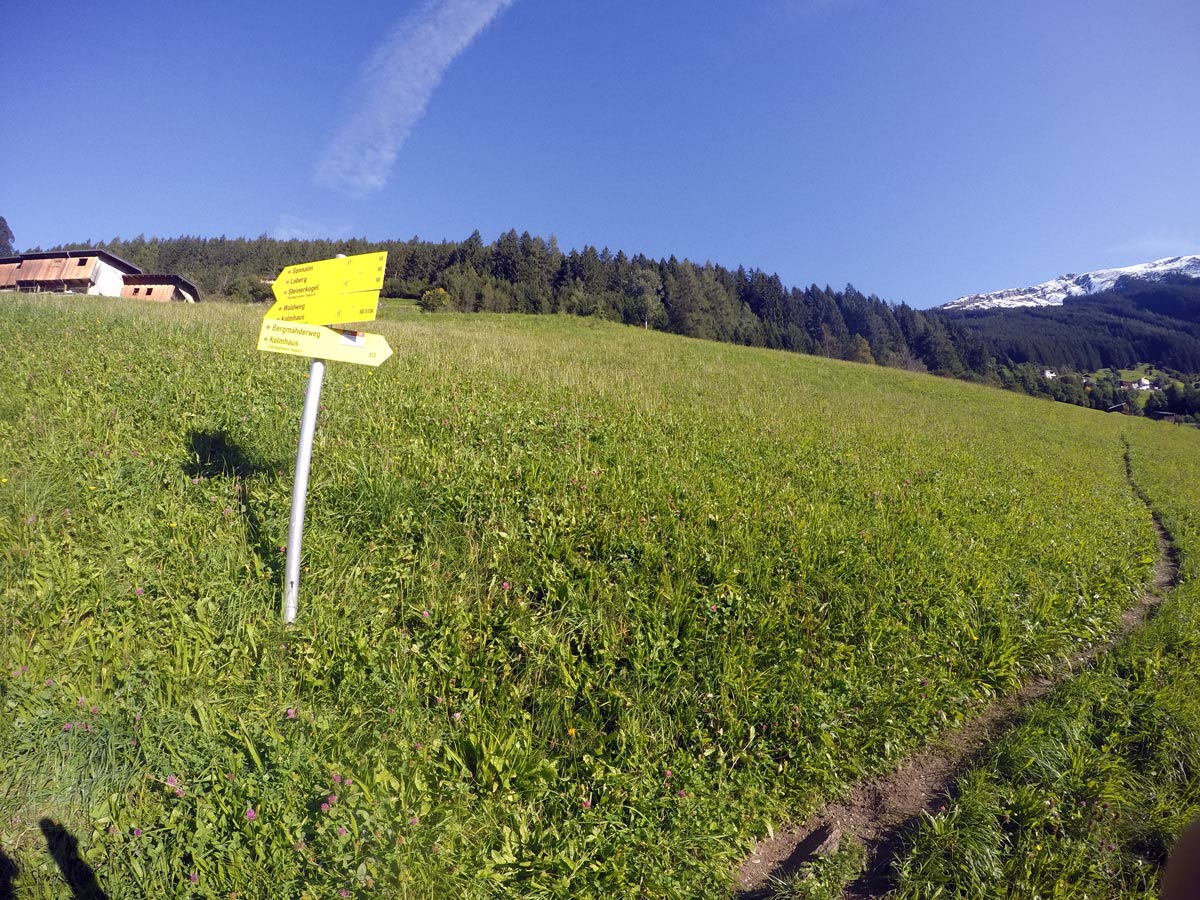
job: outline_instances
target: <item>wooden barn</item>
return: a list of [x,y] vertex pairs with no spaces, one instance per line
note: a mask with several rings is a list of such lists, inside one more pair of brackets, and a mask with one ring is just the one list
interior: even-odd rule
[[170,275],[140,274],[125,276],[121,297],[162,302],[179,301],[193,303],[198,301],[199,292],[195,285],[180,276]]
[[195,303],[201,299],[196,285],[179,276],[146,274],[130,263],[106,251],[92,249],[27,253],[17,256],[0,258],[0,291],[72,293]]
[[141,272],[137,267],[105,251],[88,250],[84,251],[57,251],[23,254],[19,256],[0,259],[0,290],[15,290],[25,292],[83,293],[97,295],[120,296],[125,276]]

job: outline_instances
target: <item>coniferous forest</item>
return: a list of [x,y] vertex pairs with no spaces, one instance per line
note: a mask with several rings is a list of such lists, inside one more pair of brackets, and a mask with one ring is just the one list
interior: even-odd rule
[[[862,293],[853,287],[785,286],[777,275],[754,269],[625,254],[588,246],[563,252],[556,241],[510,230],[486,244],[477,230],[463,241],[280,240],[269,238],[146,238],[66,245],[55,249],[102,248],[148,271],[173,272],[193,280],[206,297],[262,302],[271,298],[269,283],[285,265],[333,256],[387,250],[388,263],[382,298],[416,298],[424,310],[592,316],[687,336],[915,370],[971,380],[1080,405],[1147,414],[1200,415],[1200,282],[1188,278],[1152,284],[1126,280],[1109,293],[1068,299],[1063,306],[970,312],[919,310]],[[1146,397],[1123,385],[1116,371],[1145,363],[1172,374],[1171,382]],[[1044,377],[1047,366],[1059,370],[1054,378]]]

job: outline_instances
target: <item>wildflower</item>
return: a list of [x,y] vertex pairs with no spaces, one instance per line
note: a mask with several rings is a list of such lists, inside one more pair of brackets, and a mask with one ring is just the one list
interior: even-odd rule
[[226,506],[223,511],[223,515],[228,516],[232,514],[232,510],[231,507]]
[[457,711],[453,713],[452,717],[455,722],[459,722],[462,717],[462,713]]
[[198,873],[194,872],[189,873],[189,881],[194,884],[199,882],[199,878]]
[[507,592],[510,588],[510,584],[508,581],[504,581],[501,586],[503,591]]
[[132,829],[132,835],[135,837],[139,837],[143,834],[142,829],[136,827]]
[[681,798],[686,797],[686,794],[687,795],[685,790],[682,789],[677,792],[677,796]]
[[422,613],[422,617],[425,618],[429,618],[431,614],[429,610],[424,610]]
[[176,528],[177,526],[175,522],[172,522],[168,524],[170,528]]
[[417,816],[413,816],[410,820],[410,825],[415,826],[419,824],[419,819]]
[[344,786],[349,787],[352,783],[351,778],[347,776],[343,780]]
[[295,708],[288,708],[286,712],[286,716],[288,719],[293,720],[297,718],[297,712]]
[[320,807],[322,812],[328,812],[330,808],[330,804],[327,802],[323,802]]
[[592,804],[591,799],[584,799],[582,802],[582,807],[585,809],[590,809]]
[[339,897],[343,898],[347,898],[351,895],[348,889],[340,889],[339,892]]
[[231,772],[227,772],[224,777],[225,777],[227,781],[233,781],[234,779],[234,774]]
[[673,774],[672,770],[668,769],[666,769],[664,775],[665,773],[665,778],[669,780],[673,775]]
[[250,807],[246,810],[245,815],[246,819],[252,821],[257,818],[257,811],[252,807]]
[[338,796],[335,794],[330,794],[327,799],[327,802],[331,805],[335,805],[338,801]]
[[166,780],[166,784],[169,786],[174,787],[178,785],[178,778],[174,775],[169,775]]
[[335,774],[331,777],[335,784],[342,784],[342,778],[339,774]]
[[142,587],[138,587],[135,591],[135,595],[140,596],[144,595],[144,590]]
[[72,723],[68,722],[63,725],[63,730],[68,732],[72,730]]
[[99,710],[98,706],[94,706],[90,707],[90,711],[92,714],[96,714],[100,711]]
[[347,832],[344,826],[339,826],[337,830],[339,836],[345,836]]
[[576,730],[574,727],[570,727],[566,730],[569,737],[574,737],[576,734]]
[[181,787],[175,789],[175,795],[180,798],[184,797],[185,792],[183,788]]

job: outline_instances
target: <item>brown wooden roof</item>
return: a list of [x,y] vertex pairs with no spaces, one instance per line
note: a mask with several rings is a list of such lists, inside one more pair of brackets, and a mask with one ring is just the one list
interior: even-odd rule
[[134,275],[125,275],[124,282],[126,286],[137,285],[148,285],[152,286],[167,285],[177,288],[190,294],[194,300],[200,301],[200,293],[196,285],[181,276],[170,274],[155,274],[143,273]]
[[93,248],[85,250],[40,251],[0,258],[0,264],[11,262],[23,262],[45,260],[62,260],[71,259],[76,260],[81,257],[94,259],[105,262],[124,274],[140,274],[142,270],[125,260],[107,251]]

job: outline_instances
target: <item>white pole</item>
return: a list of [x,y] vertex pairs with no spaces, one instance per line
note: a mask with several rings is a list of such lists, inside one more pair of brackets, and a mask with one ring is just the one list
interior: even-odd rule
[[313,359],[310,366],[310,372],[302,415],[293,489],[286,554],[286,586],[283,616],[285,624],[291,624],[297,616],[301,557],[307,490],[313,441],[325,366],[323,360]]
[[[302,414],[291,506],[287,547],[285,596],[283,614],[284,624],[292,624],[297,616],[302,544],[308,482],[311,459],[311,454],[325,366],[324,360],[312,359]],[[338,253],[335,258],[345,258],[345,254]]]

